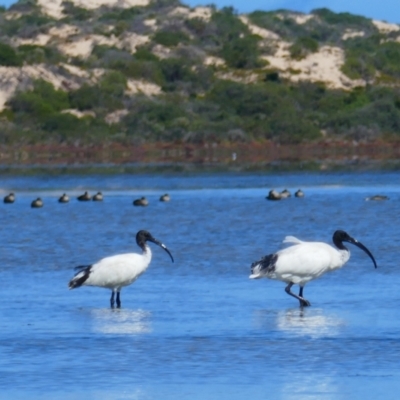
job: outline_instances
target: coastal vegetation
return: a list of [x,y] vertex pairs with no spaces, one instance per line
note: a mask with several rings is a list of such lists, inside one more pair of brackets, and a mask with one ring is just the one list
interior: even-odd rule
[[[345,13],[335,13],[327,9],[317,9],[306,15],[283,10],[271,12],[255,11],[244,18],[231,7],[219,9],[211,5],[202,15],[173,0],[151,1],[147,4],[123,9],[111,0],[109,5],[93,9],[82,8],[71,1],[63,3],[62,17],[56,18],[48,14],[38,1],[21,0],[0,14],[0,68],[11,80],[18,76],[18,83],[11,95],[9,90],[0,115],[2,125],[0,145],[9,145],[82,143],[86,144],[123,143],[138,145],[149,143],[267,143],[295,144],[329,140],[382,141],[398,140],[400,135],[400,28],[382,29],[369,19]],[[323,50],[344,56],[336,66],[338,77],[336,81],[320,79],[311,72],[305,77],[306,69],[318,70],[318,66],[305,64]],[[70,48],[82,46],[84,39],[92,44],[85,54]],[[33,74],[30,69],[40,67],[49,72]],[[0,92],[5,91],[9,82],[3,77]],[[285,67],[277,68],[276,57],[285,61]]]

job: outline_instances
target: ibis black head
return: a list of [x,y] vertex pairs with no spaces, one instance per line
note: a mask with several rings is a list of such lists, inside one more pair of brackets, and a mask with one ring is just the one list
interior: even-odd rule
[[334,232],[333,239],[334,244],[340,249],[342,249],[343,250],[347,248],[343,245],[343,242],[348,242],[352,244],[353,244],[361,249],[370,257],[374,264],[375,268],[377,268],[377,265],[375,260],[373,256],[369,250],[360,242],[354,238],[352,237],[346,232],[342,230],[338,230]]
[[144,230],[140,230],[137,234],[136,237],[136,241],[138,245],[140,248],[144,249],[145,243],[148,241],[152,242],[156,244],[162,248],[168,253],[171,258],[172,262],[174,262],[173,256],[165,245],[153,237],[148,231]]

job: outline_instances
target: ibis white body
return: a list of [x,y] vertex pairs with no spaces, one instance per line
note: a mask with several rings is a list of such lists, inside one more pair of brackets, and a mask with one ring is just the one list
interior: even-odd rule
[[147,231],[141,230],[136,234],[136,241],[142,252],[141,254],[135,253],[128,253],[111,256],[104,258],[92,265],[80,266],[76,268],[79,270],[70,281],[68,287],[72,289],[82,286],[95,286],[110,289],[112,293],[110,301],[111,307],[114,307],[114,295],[117,294],[116,301],[117,307],[121,307],[120,294],[121,288],[128,286],[134,282],[138,277],[146,271],[152,259],[152,252],[146,241],[150,241],[162,247],[170,256],[172,261],[174,261],[170,252],[167,247],[156,239]]
[[[268,255],[251,264],[251,274],[248,278],[255,279],[265,277],[270,279],[279,280],[287,283],[285,290],[288,294],[296,298],[300,301],[300,306],[309,306],[310,302],[303,297],[303,288],[309,282],[318,278],[328,272],[336,270],[342,267],[350,259],[350,252],[343,244],[344,240],[355,245],[367,253],[372,260],[376,269],[376,261],[368,249],[361,243],[347,234],[346,232],[339,230],[333,234],[333,241],[336,248],[324,242],[308,242],[302,241],[292,236],[288,236],[284,239],[284,243],[293,244],[291,246]],[[300,287],[299,295],[294,294],[290,288],[297,283]]]
[[327,272],[341,268],[350,259],[350,252],[348,249],[344,250],[339,250],[328,244],[323,242],[310,242],[302,241],[292,236],[287,236],[282,243],[290,243],[293,245],[274,253],[277,257],[274,270],[262,272],[261,263],[254,267],[250,278],[255,279],[265,277],[289,283],[297,284],[303,286],[310,281],[318,278]]
[[[110,289],[115,292],[120,291],[122,287],[128,286],[133,283],[136,279],[146,271],[151,261],[152,255],[150,247],[146,244],[145,250],[142,254],[130,253],[116,255],[107,257],[102,259],[90,267],[90,273],[87,279],[82,284],[82,286],[95,286]],[[86,271],[80,271],[73,279],[81,279],[86,273]]]

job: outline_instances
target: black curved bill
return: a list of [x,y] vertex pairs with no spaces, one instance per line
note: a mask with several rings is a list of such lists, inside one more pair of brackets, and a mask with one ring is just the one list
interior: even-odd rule
[[172,255],[166,246],[162,243],[156,239],[154,238],[150,239],[147,240],[149,240],[163,248],[169,255],[171,258],[172,262],[174,262],[173,256]]
[[377,268],[377,265],[375,260],[371,252],[360,242],[355,239],[351,238],[351,239],[353,239],[348,241],[361,249],[370,257],[374,264],[375,268]]

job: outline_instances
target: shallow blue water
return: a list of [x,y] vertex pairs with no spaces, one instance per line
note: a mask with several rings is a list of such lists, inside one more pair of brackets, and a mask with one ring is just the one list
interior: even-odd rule
[[[135,175],[46,178],[7,178],[2,180],[0,195],[15,191],[18,199],[14,205],[0,204],[2,304],[0,308],[0,386],[3,398],[128,399],[334,399],[397,398],[400,387],[400,282],[398,221],[400,214],[400,175],[395,173],[362,174],[200,175]],[[300,311],[297,301],[284,292],[284,284],[276,281],[248,279],[250,263],[280,248],[282,239],[289,234],[305,240],[330,241],[335,229],[344,229],[367,246],[378,261],[378,270],[374,269],[371,260],[359,249],[351,247],[352,257],[344,268],[307,285],[304,294],[313,306]],[[153,259],[148,271],[131,287],[122,290],[122,310],[108,309],[110,292],[97,288],[82,288],[68,292],[67,285],[76,265],[92,263],[107,255],[138,250],[133,238],[139,229],[147,229],[170,248],[176,262],[172,264],[167,254],[153,245]],[[271,188],[295,190],[302,188],[307,197],[270,203],[264,198]],[[101,203],[79,203],[74,198],[84,190],[102,191],[106,199]],[[147,208],[132,207],[133,199],[144,195],[151,201]],[[44,209],[30,209],[29,204],[38,195],[44,199]],[[391,199],[383,202],[364,201],[366,196],[385,194]],[[58,204],[56,199],[65,191],[74,199],[68,204]],[[160,203],[157,198],[166,191],[172,196],[171,203]]]

